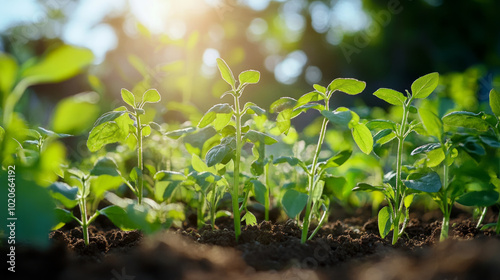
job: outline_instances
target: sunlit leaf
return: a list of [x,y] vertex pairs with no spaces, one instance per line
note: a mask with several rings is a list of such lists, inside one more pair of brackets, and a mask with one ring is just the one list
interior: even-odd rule
[[338,90],[350,95],[356,95],[360,93],[364,90],[366,86],[365,82],[350,78],[338,78],[334,80],[328,85],[328,91],[332,92]]
[[130,106],[134,108],[136,103],[135,102],[135,96],[128,90],[124,88],[122,88],[121,91],[121,96],[124,102],[125,102],[130,105]]
[[370,154],[373,149],[373,138],[371,134],[369,129],[364,124],[360,123],[357,124],[352,127],[352,134],[353,138],[358,146],[362,152],[366,154]]
[[145,103],[156,103],[160,101],[161,99],[161,97],[159,93],[156,89],[149,89],[143,94],[142,101]]
[[411,88],[412,94],[414,98],[425,98],[429,96],[434,90],[437,86],[439,81],[439,73],[435,72],[423,76],[419,78],[412,83]]
[[[97,103],[98,95],[93,92],[88,92],[66,98],[60,101],[56,106],[53,117],[52,128],[55,132],[76,135],[83,133],[90,130],[95,120],[98,116],[100,109]],[[114,116],[118,116],[124,113],[118,113]]]
[[499,118],[500,118],[500,93],[499,93],[494,89],[493,88],[490,92],[489,97],[489,103],[492,110],[495,115]]
[[442,120],[445,125],[455,127],[462,127],[475,130],[482,131],[487,131],[489,127],[489,123],[486,120],[482,119],[480,114],[475,114],[471,112],[463,111],[456,111],[443,116]]
[[235,84],[236,82],[233,74],[226,62],[220,58],[217,58],[217,64],[222,77],[232,88],[235,88]]
[[391,89],[385,88],[379,88],[374,94],[374,95],[390,104],[397,106],[403,106],[407,99],[402,93]]
[[423,108],[420,108],[419,113],[420,118],[422,121],[424,127],[429,134],[436,137],[441,141],[442,141],[443,129],[443,123],[440,118],[431,111]]
[[260,72],[253,70],[248,70],[240,73],[239,77],[239,81],[240,85],[247,84],[255,84],[259,82],[260,78]]
[[72,77],[79,73],[82,69],[91,63],[94,59],[93,53],[89,50],[84,48],[80,48],[68,45],[63,45],[51,51],[39,62],[32,66],[25,69],[22,73],[22,78],[29,78],[30,84],[41,83],[53,83],[62,81]]

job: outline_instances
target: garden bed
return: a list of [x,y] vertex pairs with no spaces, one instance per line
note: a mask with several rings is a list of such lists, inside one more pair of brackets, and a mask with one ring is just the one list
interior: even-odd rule
[[[212,231],[209,227],[199,230],[187,225],[182,229],[172,229],[148,237],[137,231],[124,232],[113,228],[105,223],[98,223],[90,228],[90,244],[86,247],[83,242],[81,229],[65,227],[50,234],[52,244],[49,250],[43,252],[28,248],[19,247],[17,275],[37,277],[50,274],[55,279],[253,279],[496,279],[500,272],[500,241],[493,231],[479,231],[466,213],[456,215],[451,221],[450,240],[439,243],[440,222],[436,219],[439,213],[435,211],[422,215],[413,214],[405,235],[392,247],[390,235],[385,239],[380,238],[375,218],[366,219],[367,214],[360,210],[350,217],[332,221],[323,227],[313,239],[304,245],[300,244],[301,230],[292,220],[281,222],[261,222],[257,225],[243,228],[239,241],[235,241],[230,219],[218,219],[217,229]],[[486,219],[492,221],[496,218],[492,215]]]

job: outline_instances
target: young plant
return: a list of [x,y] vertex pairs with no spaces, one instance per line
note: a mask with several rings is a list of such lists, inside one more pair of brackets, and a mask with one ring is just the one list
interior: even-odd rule
[[[332,81],[326,88],[319,85],[314,85],[315,90],[304,95],[297,100],[287,97],[282,98],[271,104],[271,112],[278,112],[277,125],[281,132],[286,134],[290,128],[290,120],[310,109],[318,110],[323,117],[316,149],[309,167],[297,157],[281,157],[274,160],[275,164],[286,162],[293,166],[300,166],[308,176],[307,195],[294,189],[288,189],[281,199],[285,210],[290,217],[298,216],[305,206],[305,213],[302,224],[302,231],[301,242],[305,243],[308,239],[309,225],[313,216],[323,209],[323,213],[316,229],[309,237],[311,239],[323,223],[327,212],[328,198],[322,198],[324,183],[324,175],[328,168],[341,166],[350,156],[353,151],[349,150],[342,151],[327,160],[320,161],[320,154],[329,122],[350,127],[352,135],[359,148],[366,154],[371,153],[373,145],[372,135],[366,126],[361,122],[358,115],[344,107],[340,107],[333,111],[330,110],[330,100],[334,92],[339,91],[352,95],[356,95],[363,91],[366,85],[364,82],[353,79],[346,79],[340,78]],[[324,104],[316,103],[323,100]]]
[[63,182],[54,182],[49,188],[55,197],[68,208],[73,208],[77,204],[80,210],[81,217],[79,218],[73,215],[73,213],[67,210],[59,208],[56,208],[56,216],[58,217],[59,223],[57,227],[61,227],[66,223],[74,220],[81,226],[85,245],[89,245],[89,235],[88,228],[91,223],[96,219],[100,212],[97,211],[89,217],[88,204],[88,199],[91,193],[90,190],[90,174],[86,174],[78,169],[70,169],[66,171],[70,177],[76,178],[78,182],[77,187],[73,187]]
[[[260,79],[260,72],[253,70],[243,71],[238,78],[239,82],[238,87],[232,72],[226,63],[218,57],[217,62],[219,70],[224,81],[231,86],[230,90],[223,94],[221,98],[228,95],[232,96],[234,101],[234,105],[224,104],[217,104],[207,111],[198,124],[198,128],[204,128],[212,124],[217,132],[222,138],[219,144],[211,148],[205,156],[205,160],[208,167],[219,165],[218,170],[223,170],[228,162],[233,160],[234,164],[233,173],[233,184],[230,190],[231,195],[234,220],[235,236],[237,240],[241,233],[240,214],[240,192],[241,154],[243,145],[246,141],[254,144],[258,143],[263,146],[273,144],[277,142],[274,138],[264,133],[249,129],[249,126],[242,127],[242,119],[244,115],[263,114],[265,111],[253,103],[249,102],[245,104],[242,109],[240,99],[244,90],[248,85],[258,83]],[[242,219],[255,221],[255,218],[251,212],[247,212]],[[247,196],[243,199],[242,210],[246,204],[245,199]]]
[[411,93],[406,90],[407,96],[400,92],[391,89],[383,88],[376,91],[374,95],[390,104],[394,106],[402,107],[403,115],[400,123],[384,120],[376,120],[369,123],[370,129],[381,130],[375,136],[376,143],[382,145],[397,139],[396,169],[395,172],[391,172],[385,175],[388,182],[381,186],[376,187],[366,184],[359,184],[354,190],[369,191],[382,191],[389,205],[384,207],[379,211],[378,218],[378,224],[380,233],[383,238],[393,229],[393,235],[392,244],[396,243],[399,237],[403,234],[409,219],[409,208],[413,199],[412,189],[432,193],[439,191],[441,184],[439,177],[435,172],[421,173],[412,173],[403,181],[404,170],[403,165],[404,146],[405,140],[409,134],[421,128],[421,124],[416,120],[409,122],[409,112],[416,113],[416,108],[412,106],[413,100],[427,98],[434,90],[438,86],[439,73],[431,73],[415,80],[411,86]]
[[[460,182],[462,194],[457,200],[457,202],[466,206],[470,206],[475,207],[480,216],[476,227],[480,227],[486,213],[487,207],[491,206],[498,203],[500,187],[500,182],[497,175],[498,171],[493,168],[496,162],[491,163],[484,157],[487,153],[485,148],[499,149],[500,145],[499,120],[500,112],[500,95],[494,90],[490,90],[490,106],[494,115],[490,115],[483,112],[476,114],[464,111],[453,112],[446,115],[442,119],[445,126],[459,129],[460,133],[456,133],[451,139],[457,143],[457,148],[470,155],[474,160],[473,162],[479,162],[481,158],[485,161],[482,167],[478,167],[478,171],[470,172],[467,173],[478,174],[474,179],[475,188],[465,193],[467,183],[465,179],[460,178]],[[496,232],[500,234],[500,225],[497,221],[497,223],[485,225],[483,228],[495,227]],[[483,172],[489,173],[489,175],[484,174]]]
[[125,89],[121,89],[121,96],[124,102],[131,107],[130,109],[124,106],[118,108],[113,111],[105,113],[96,121],[87,141],[87,146],[91,152],[95,152],[99,150],[107,144],[118,142],[131,144],[132,146],[136,146],[137,152],[137,167],[134,168],[133,173],[136,178],[134,187],[127,183],[137,197],[139,204],[142,203],[144,183],[143,146],[143,139],[151,134],[151,127],[159,129],[159,125],[153,122],[143,123],[142,118],[146,113],[144,106],[148,103],[158,103],[162,98],[156,89],[150,89],[143,93],[141,101],[136,101],[134,94]]

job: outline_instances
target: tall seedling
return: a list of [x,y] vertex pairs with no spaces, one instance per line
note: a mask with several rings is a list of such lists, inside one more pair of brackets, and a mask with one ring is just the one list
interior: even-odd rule
[[123,101],[130,106],[130,109],[124,106],[118,108],[113,111],[105,113],[96,121],[87,141],[87,146],[91,152],[95,152],[101,149],[104,145],[117,142],[128,143],[135,144],[137,151],[137,165],[131,173],[131,177],[135,178],[135,187],[132,187],[125,179],[125,182],[131,189],[137,197],[140,205],[142,203],[144,182],[143,149],[143,139],[150,135],[152,127],[156,128],[160,126],[153,122],[143,123],[142,118],[145,114],[144,106],[148,103],[158,103],[162,98],[156,89],[150,89],[144,92],[141,101],[136,101],[133,93],[125,89],[121,89],[121,94]]
[[[371,153],[373,145],[372,135],[366,126],[360,122],[359,115],[342,106],[331,112],[329,103],[334,92],[341,91],[351,95],[356,95],[363,91],[366,86],[365,82],[352,79],[339,78],[332,81],[326,88],[319,85],[314,85],[315,90],[304,95],[297,100],[287,97],[282,98],[271,104],[271,111],[278,112],[277,125],[281,132],[287,133],[290,127],[290,119],[294,118],[300,114],[310,109],[316,109],[322,114],[323,118],[319,136],[312,163],[308,166],[296,157],[285,157],[277,158],[273,163],[287,163],[300,166],[308,176],[307,195],[290,188],[284,195],[282,200],[286,213],[292,217],[297,216],[305,206],[305,214],[303,220],[301,242],[304,243],[308,240],[308,233],[311,219],[313,215],[318,213],[321,207],[324,210],[316,229],[309,237],[312,238],[323,222],[327,212],[328,199],[322,196],[325,183],[324,176],[328,168],[341,166],[352,154],[352,150],[341,151],[336,155],[324,161],[320,161],[320,154],[325,137],[329,121],[336,124],[347,126],[351,129],[353,137],[359,148],[366,154]],[[324,100],[324,104],[316,103]]]
[[[484,208],[493,204],[498,198],[498,193],[493,190],[476,190],[465,193],[467,181],[459,179],[454,181],[450,175],[450,169],[457,158],[460,152],[468,153],[472,156],[480,150],[483,150],[480,139],[487,144],[499,145],[500,143],[484,137],[478,137],[476,133],[482,133],[488,130],[489,126],[488,122],[478,115],[467,112],[453,112],[446,115],[441,119],[431,111],[422,108],[418,110],[420,118],[428,135],[432,136],[437,142],[428,143],[419,147],[412,151],[411,155],[420,154],[425,154],[425,158],[417,162],[417,165],[423,165],[424,169],[442,167],[442,187],[438,192],[428,193],[439,206],[443,214],[443,220],[441,229],[440,240],[445,240],[448,236],[450,216],[453,204],[456,202],[469,206],[474,206]],[[433,174],[428,183],[434,184],[438,184],[439,176]],[[453,127],[459,127],[463,130],[460,133],[453,134],[447,130]],[[429,191],[424,188],[423,192]]]
[[376,91],[374,95],[392,105],[402,107],[403,111],[402,119],[400,123],[384,120],[377,120],[369,123],[370,129],[382,129],[375,136],[376,143],[381,145],[397,139],[396,171],[386,175],[388,182],[380,187],[376,187],[365,184],[359,184],[354,190],[371,191],[380,191],[385,195],[388,205],[380,210],[378,216],[378,225],[381,236],[384,237],[393,229],[393,236],[392,243],[395,244],[400,236],[404,233],[405,228],[409,219],[409,208],[413,199],[412,191],[407,188],[431,193],[439,191],[441,184],[439,177],[435,172],[425,173],[412,173],[403,181],[403,162],[404,146],[405,140],[410,133],[421,128],[421,124],[416,119],[409,123],[409,112],[417,113],[417,109],[411,105],[415,99],[422,99],[428,97],[438,85],[439,73],[431,73],[415,80],[411,87],[411,93],[406,90],[407,96],[400,92],[391,89],[383,88]]
[[[232,95],[234,102],[234,107],[227,104],[218,104],[209,109],[199,122],[198,127],[203,128],[212,124],[216,130],[222,137],[220,144],[213,147],[207,152],[205,158],[208,168],[217,164],[227,164],[230,160],[234,160],[233,183],[231,192],[234,221],[235,236],[237,240],[241,232],[239,196],[240,196],[240,172],[241,151],[244,143],[248,142],[261,145],[271,145],[278,141],[266,134],[248,128],[248,126],[242,127],[242,117],[246,114],[262,114],[266,112],[263,109],[250,102],[246,103],[241,109],[240,100],[241,96],[247,85],[259,83],[260,77],[260,72],[253,70],[243,71],[238,78],[239,82],[238,87],[232,72],[224,60],[217,58],[217,64],[222,77],[231,87],[221,98],[227,95]],[[255,222],[255,217],[248,210],[243,219],[249,223],[249,221]],[[246,205],[244,197],[241,209]],[[234,125],[229,122],[234,121]]]

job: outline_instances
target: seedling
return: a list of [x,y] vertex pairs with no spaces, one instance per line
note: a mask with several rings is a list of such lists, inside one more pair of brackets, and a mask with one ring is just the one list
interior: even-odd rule
[[72,208],[76,204],[79,206],[81,217],[77,218],[73,213],[67,210],[59,208],[56,208],[56,215],[60,223],[56,228],[60,227],[71,220],[75,220],[82,228],[83,238],[85,245],[89,245],[89,237],[88,228],[91,223],[96,219],[100,212],[97,211],[89,217],[89,213],[87,207],[87,201],[90,195],[90,174],[86,174],[78,169],[70,169],[66,171],[70,176],[77,179],[79,183],[75,188],[63,182],[56,182],[50,186],[50,189],[55,196],[68,208]]
[[416,113],[416,108],[412,106],[412,102],[416,99],[423,99],[429,96],[438,85],[439,73],[431,73],[419,78],[413,82],[411,89],[411,93],[406,90],[407,96],[400,92],[391,89],[383,88],[376,91],[374,95],[392,105],[402,107],[403,114],[401,123],[396,124],[395,122],[384,120],[377,120],[369,123],[369,127],[372,129],[380,130],[375,136],[376,143],[382,145],[390,142],[396,138],[398,144],[396,160],[396,171],[389,173],[385,176],[387,181],[383,186],[376,187],[366,184],[359,184],[354,190],[371,191],[382,191],[389,205],[384,207],[379,211],[378,218],[378,224],[380,233],[383,238],[393,229],[393,235],[392,244],[396,243],[399,237],[403,234],[409,219],[409,208],[413,199],[413,195],[407,188],[427,192],[437,192],[441,187],[441,183],[438,176],[435,172],[425,173],[413,173],[408,176],[407,180],[403,180],[403,151],[405,140],[409,134],[417,130],[421,129],[421,124],[416,120],[409,122],[408,117],[410,112]]
[[[318,213],[322,207],[323,213],[316,229],[309,237],[311,239],[325,220],[328,202],[328,198],[322,198],[323,188],[325,183],[323,176],[328,168],[341,166],[350,156],[353,151],[349,150],[341,151],[336,155],[324,161],[319,161],[320,154],[325,137],[328,124],[330,121],[339,125],[347,126],[351,129],[353,137],[359,148],[366,154],[371,153],[373,145],[372,135],[366,126],[360,122],[359,116],[354,112],[344,107],[337,108],[335,111],[331,111],[329,102],[334,92],[341,91],[351,95],[356,95],[363,91],[366,85],[364,82],[353,79],[346,79],[340,78],[332,81],[326,88],[319,85],[314,85],[315,90],[304,95],[297,100],[287,97],[282,98],[271,104],[271,112],[278,112],[277,125],[281,132],[286,134],[290,128],[290,120],[310,109],[318,110],[322,114],[323,118],[318,141],[312,162],[309,166],[296,157],[282,157],[275,159],[274,164],[286,162],[293,166],[300,166],[308,176],[307,195],[294,189],[287,190],[282,199],[283,205],[289,216],[295,217],[306,207],[304,218],[302,224],[302,231],[301,242],[305,243],[308,239],[309,224],[314,212]],[[316,103],[324,100],[324,104]]]
[[[246,103],[241,109],[240,100],[241,96],[244,90],[248,85],[258,83],[260,79],[260,72],[253,70],[244,71],[238,76],[239,83],[238,87],[232,72],[224,60],[218,58],[217,62],[219,70],[224,81],[230,85],[231,89],[223,94],[221,98],[228,95],[232,96],[234,101],[234,105],[224,104],[218,104],[209,109],[199,122],[198,127],[203,128],[212,124],[217,132],[222,138],[219,144],[211,148],[206,154],[205,159],[207,166],[211,167],[219,164],[226,165],[229,161],[233,160],[234,164],[233,173],[233,184],[230,191],[232,200],[232,205],[234,221],[235,236],[237,240],[241,233],[239,196],[240,194],[241,153],[244,142],[249,142],[253,144],[259,143],[259,145],[270,145],[277,142],[274,138],[264,133],[249,129],[249,127],[242,127],[242,117],[246,114],[252,115],[265,113],[265,110],[250,102]],[[255,221],[252,213],[247,212],[243,218]],[[246,205],[244,197],[242,208]],[[230,124],[231,119],[235,124]]]
[[130,143],[137,148],[137,166],[133,171],[134,177],[136,177],[135,183],[135,187],[129,186],[137,197],[139,204],[142,203],[144,183],[143,146],[143,138],[149,136],[151,132],[151,128],[159,128],[158,124],[151,122],[144,124],[141,119],[145,112],[144,106],[148,103],[158,103],[162,98],[156,89],[150,89],[144,92],[141,101],[137,102],[133,93],[125,89],[121,89],[121,97],[125,103],[130,106],[131,110],[124,106],[118,108],[113,111],[104,114],[96,121],[87,141],[87,146],[91,152],[95,152],[99,150],[107,144],[118,142],[125,143]]

